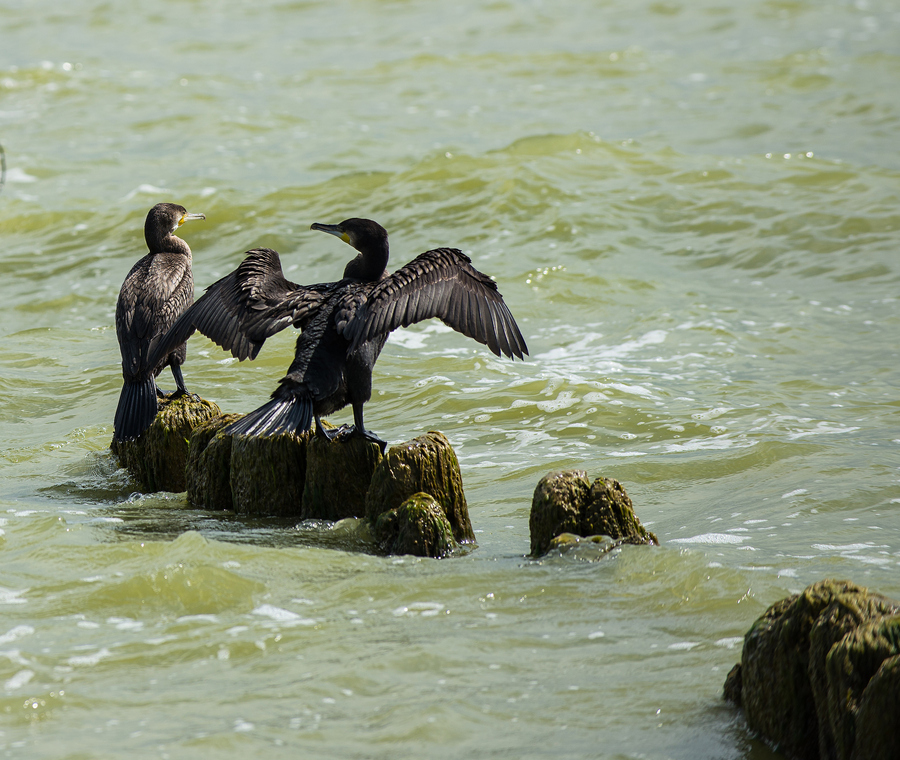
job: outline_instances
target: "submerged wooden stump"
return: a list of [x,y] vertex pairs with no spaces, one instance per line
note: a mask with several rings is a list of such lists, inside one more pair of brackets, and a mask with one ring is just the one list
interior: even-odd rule
[[212,418],[194,429],[191,435],[186,473],[186,486],[188,503],[196,507],[214,510],[231,510],[233,506],[230,477],[231,471],[232,436],[222,433],[223,428],[240,418],[242,415],[229,413]]
[[146,492],[164,491],[179,492],[186,490],[185,468],[188,458],[189,441],[193,430],[206,421],[221,414],[220,408],[214,403],[192,396],[186,395],[159,399],[159,412],[151,425],[138,439],[127,441],[112,441],[110,448],[122,467],[128,470]]
[[900,614],[875,618],[860,625],[848,633],[830,650],[826,661],[827,679],[828,715],[838,758],[863,759],[900,758],[900,732],[897,727],[900,720]]
[[223,430],[242,415],[223,414],[214,403],[187,398],[165,402],[151,429],[137,441],[113,445],[113,451],[148,490],[186,490],[189,504],[202,509],[231,510],[239,514],[330,521],[366,517],[383,552],[443,558],[463,543],[474,543],[474,533],[469,517],[458,460],[446,436],[434,431],[393,447],[384,456],[379,445],[358,436],[340,437],[330,442],[311,433],[264,436],[232,436]]
[[270,436],[234,436],[232,440],[230,467],[230,480],[234,511],[240,514],[261,516],[300,517],[307,470],[307,449],[311,434],[308,430],[300,435],[287,433]]
[[741,661],[728,675],[725,685],[725,698],[743,708],[749,727],[792,759],[883,760],[900,757],[900,737],[896,730],[900,707],[897,675],[900,657],[900,605],[847,581],[824,580],[772,605],[751,627],[744,639]]
[[470,521],[457,457],[448,440],[441,432],[431,431],[410,441],[390,448],[373,474],[366,498],[366,516],[376,529],[376,537],[381,545],[392,545],[393,541],[390,536],[378,533],[379,522],[385,528],[394,524],[393,520],[380,520],[384,513],[397,509],[408,499],[421,492],[431,496],[441,509],[451,527],[454,539],[459,543],[474,543],[474,532]]
[[313,436],[306,448],[306,474],[302,497],[301,519],[320,519],[334,521],[349,517],[366,517],[366,497],[373,474],[383,457],[379,444],[359,437],[330,441],[318,436]]
[[[544,554],[551,548],[553,540],[563,534],[572,534],[577,537],[607,536],[622,543],[643,544],[659,544],[656,535],[645,529],[635,514],[630,498],[617,480],[599,477],[592,484],[584,471],[561,471],[548,474],[539,482],[534,492],[530,516],[531,554],[536,557]],[[556,542],[559,547],[567,542]]]
[[[863,691],[857,705],[853,759],[872,758],[900,758],[900,731],[896,728],[900,722],[900,655],[895,654],[883,659]],[[895,643],[900,632],[900,617],[895,616],[882,624],[881,630],[871,632],[878,636],[889,632]],[[857,667],[855,671],[858,675],[862,669]]]
[[439,503],[429,494],[420,492],[415,494],[406,500],[397,508],[381,513],[376,520],[374,528],[376,535],[380,537],[380,549],[387,554],[407,554],[426,557],[440,558],[448,555],[459,546],[454,538],[452,528]]

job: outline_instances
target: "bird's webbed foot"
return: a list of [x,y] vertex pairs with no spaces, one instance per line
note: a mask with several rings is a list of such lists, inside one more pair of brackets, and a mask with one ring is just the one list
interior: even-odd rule
[[201,398],[198,394],[192,393],[185,388],[180,387],[170,392],[165,392],[158,388],[157,389],[157,395],[161,398],[170,400],[174,400],[186,397],[195,402],[200,402]]
[[355,425],[351,426],[344,426],[338,431],[342,440],[346,440],[353,437],[361,437],[368,441],[378,444],[382,454],[384,454],[388,443],[372,432],[364,428],[360,428]]
[[346,433],[348,426],[343,424],[340,428],[330,428],[326,429],[322,424],[319,418],[315,417],[315,435],[328,441],[341,440],[342,435]]

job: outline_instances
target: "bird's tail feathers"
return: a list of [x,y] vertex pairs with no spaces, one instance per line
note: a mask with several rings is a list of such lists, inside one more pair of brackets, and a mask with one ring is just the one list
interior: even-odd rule
[[225,428],[225,434],[259,436],[286,433],[301,433],[309,429],[312,422],[313,412],[312,400],[307,396],[298,397],[293,395],[286,398],[275,398]]
[[138,438],[152,423],[158,410],[157,393],[155,379],[152,375],[145,379],[137,382],[126,382],[121,391],[114,420],[114,438],[117,442]]

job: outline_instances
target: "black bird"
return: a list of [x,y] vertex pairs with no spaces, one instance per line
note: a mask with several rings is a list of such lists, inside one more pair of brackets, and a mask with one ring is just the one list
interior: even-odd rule
[[385,442],[365,429],[362,408],[371,396],[373,367],[391,331],[432,317],[487,346],[496,354],[523,359],[528,352],[523,338],[494,281],[474,268],[464,252],[449,248],[430,249],[390,275],[386,270],[389,254],[387,231],[373,220],[352,218],[335,225],[314,223],[311,229],[334,234],[360,253],[346,265],[341,281],[302,287],[284,278],[278,253],[266,248],[251,250],[236,270],[209,287],[203,296],[179,318],[158,348],[159,352],[184,342],[197,329],[239,359],[254,358],[267,338],[292,324],[301,330],[293,361],[269,402],[227,427],[230,433],[256,435],[305,431],[315,418],[317,433],[332,438],[336,431],[326,433],[319,418],[351,404],[355,425],[347,432],[363,436],[384,446]]
[[177,392],[187,393],[181,369],[186,357],[186,343],[182,341],[151,361],[149,357],[154,343],[162,336],[193,301],[192,255],[187,243],[173,234],[186,220],[205,219],[205,215],[188,213],[182,206],[170,203],[159,203],[150,210],[145,221],[144,234],[149,253],[138,261],[129,272],[119,293],[116,309],[116,331],[121,353],[124,385],[120,395],[114,421],[114,438],[118,441],[133,439],[141,435],[152,422],[157,412],[157,389],[155,379],[166,365],[170,367],[177,386]]

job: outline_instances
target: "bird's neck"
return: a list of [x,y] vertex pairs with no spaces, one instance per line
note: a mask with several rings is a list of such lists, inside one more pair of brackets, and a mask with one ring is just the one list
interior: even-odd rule
[[164,252],[171,253],[178,253],[189,256],[191,255],[191,250],[186,242],[172,233],[158,236],[147,236],[146,241],[149,251],[153,253],[160,253]]
[[385,276],[389,255],[388,248],[385,244],[384,248],[371,249],[361,252],[346,265],[343,277],[372,282],[380,280]]

